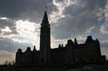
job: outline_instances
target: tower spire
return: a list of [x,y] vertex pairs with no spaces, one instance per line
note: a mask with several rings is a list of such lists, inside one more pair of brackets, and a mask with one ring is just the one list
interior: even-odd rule
[[44,26],[49,24],[47,12],[46,10],[44,13],[43,21],[42,19],[42,24],[40,25]]

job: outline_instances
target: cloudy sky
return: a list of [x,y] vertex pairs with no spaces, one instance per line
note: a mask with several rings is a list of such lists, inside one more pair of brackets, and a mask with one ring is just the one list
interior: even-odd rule
[[4,63],[6,60],[11,61],[13,61],[15,58],[15,52],[16,52],[18,48],[22,48],[24,52],[27,46],[30,46],[32,49],[35,44],[38,51],[39,49],[39,42],[40,30],[40,26],[43,16],[45,10],[47,10],[51,27],[51,47],[54,48],[58,47],[59,42],[60,43],[65,45],[67,39],[72,39],[72,40],[76,37],[79,43],[84,43],[85,40],[88,35],[92,35],[95,40],[97,38],[102,41],[100,41],[101,46],[102,54],[105,54],[107,57],[108,58],[108,24],[108,0],[0,0],[0,63]]

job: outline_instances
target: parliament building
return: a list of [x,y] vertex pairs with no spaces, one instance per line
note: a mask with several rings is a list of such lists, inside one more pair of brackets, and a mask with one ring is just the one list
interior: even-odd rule
[[16,53],[16,60],[15,64],[18,65],[37,65],[35,66],[42,65],[66,65],[83,64],[97,64],[104,63],[106,62],[106,58],[103,54],[102,56],[101,53],[100,44],[98,39],[93,39],[92,36],[87,36],[87,39],[86,39],[84,44],[78,44],[76,37],[74,41],[73,42],[70,38],[67,42],[67,45],[66,43],[64,47],[61,43],[58,47],[58,48],[51,49],[51,45],[50,32],[50,24],[49,24],[47,12],[45,11],[43,19],[41,24],[40,33],[40,50],[36,50],[34,45],[34,49],[32,51],[30,47],[27,47],[26,51],[22,52],[22,49],[18,49],[18,51]]

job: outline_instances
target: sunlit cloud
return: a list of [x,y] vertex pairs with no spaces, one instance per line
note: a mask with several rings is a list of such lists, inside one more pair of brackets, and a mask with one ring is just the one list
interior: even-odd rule
[[25,32],[23,31],[27,32],[25,31],[30,32],[34,32],[35,30],[35,23],[32,23],[26,20],[27,21],[19,20],[17,21],[16,22],[16,28],[18,32]]
[[0,39],[12,39],[16,37],[16,35],[15,34],[5,35],[4,34],[0,34]]
[[5,32],[3,33],[8,32],[12,32],[12,30],[7,26],[3,29],[1,29],[1,32]]
[[9,39],[13,41],[14,42],[23,44],[27,43],[26,44],[36,45],[36,46],[39,51],[39,38],[40,40],[39,36],[40,32],[39,34],[40,29],[38,28],[40,28],[40,24],[39,24],[32,22],[31,22],[27,20],[18,20],[14,23],[15,25],[15,29],[17,32],[17,34],[12,33],[10,34],[6,34],[4,33],[8,33],[12,32],[10,28],[7,26],[5,28],[1,29],[0,38],[1,39]]
[[50,23],[57,23],[59,19],[64,18],[66,16],[63,14],[63,10],[64,12],[65,8],[71,6],[69,5],[73,5],[77,3],[77,0],[62,0],[64,1],[53,0],[53,2],[52,2],[54,6],[55,6],[57,10],[52,12],[49,17],[50,21]]
[[17,41],[21,43],[21,42],[25,42],[30,43],[33,45],[36,45],[38,48],[36,49],[39,49],[39,36],[38,36],[39,34],[39,30],[40,24],[35,24],[37,23],[30,22],[26,20],[27,21],[19,20],[17,21],[16,22],[16,29],[19,34],[19,38],[20,37],[24,39],[14,39],[12,40]]
[[8,18],[6,17],[0,17],[1,20],[8,20]]

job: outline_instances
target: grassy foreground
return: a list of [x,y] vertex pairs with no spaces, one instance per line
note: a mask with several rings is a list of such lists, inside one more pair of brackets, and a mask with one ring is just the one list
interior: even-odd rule
[[72,69],[80,68],[83,67],[79,65],[75,65],[63,66],[16,66],[12,65],[14,66],[9,66],[1,65],[0,67],[0,71],[66,71]]
[[10,67],[2,67],[1,66],[0,71],[63,71],[67,69],[63,68],[58,68],[60,67],[54,68],[37,68],[33,67],[29,68],[24,68],[20,67],[22,68]]
[[108,65],[86,65],[82,67],[74,67],[73,66],[71,67],[66,68],[68,67],[11,67],[13,66],[5,67],[0,67],[0,71],[108,71]]

